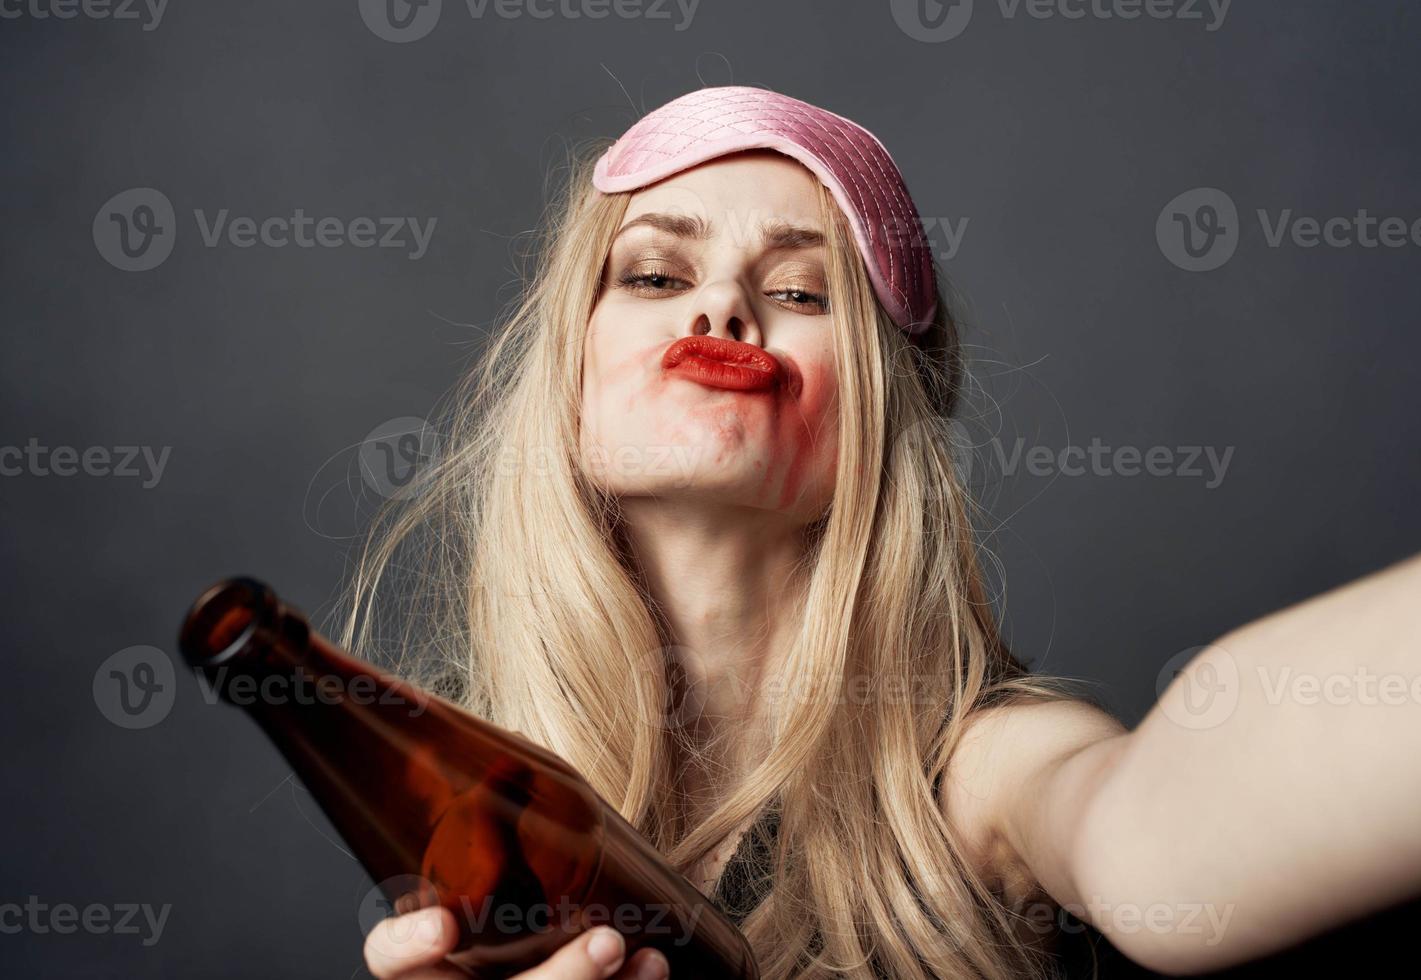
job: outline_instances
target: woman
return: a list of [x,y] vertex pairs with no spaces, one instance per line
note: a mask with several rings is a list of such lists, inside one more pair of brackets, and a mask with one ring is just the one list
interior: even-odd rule
[[[1032,676],[1006,650],[994,625],[943,421],[952,411],[962,371],[955,326],[939,294],[920,222],[891,158],[870,133],[824,110],[756,88],[695,91],[638,121],[595,165],[574,168],[532,286],[455,399],[446,452],[407,508],[389,514],[360,563],[347,645],[433,650],[441,670],[420,678],[564,756],[683,872],[739,920],[766,976],[1016,977],[1048,974],[1055,910],[1065,908],[1100,930],[1131,958],[1166,973],[1199,972],[1258,956],[1414,893],[1421,884],[1421,839],[1412,820],[1421,782],[1407,762],[1421,743],[1421,711],[1278,700],[1265,672],[1281,664],[1298,673],[1404,675],[1421,645],[1421,563],[1410,561],[1231,633],[1193,659],[1134,732],[1059,680]],[[382,923],[367,939],[367,962],[376,977],[439,976],[456,927],[448,911],[429,909]],[[524,978],[664,977],[665,959],[645,950],[624,964],[621,938],[604,927],[574,941]],[[1227,716],[1202,725],[1190,699],[1204,685],[1233,702]],[[404,600],[387,630],[386,585]]]

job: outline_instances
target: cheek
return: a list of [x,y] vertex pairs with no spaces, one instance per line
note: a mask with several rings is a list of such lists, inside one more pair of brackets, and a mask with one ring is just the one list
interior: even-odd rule
[[616,438],[618,432],[626,434],[639,428],[644,422],[648,398],[654,398],[665,382],[651,369],[656,365],[659,342],[647,343],[646,338],[635,336],[629,331],[612,329],[594,316],[585,339],[582,374],[583,421],[591,439]]
[[609,348],[608,337],[594,314],[584,340],[581,376],[581,426],[584,445],[594,445],[602,440],[610,415],[607,404],[613,352]]
[[832,363],[815,360],[802,366],[799,379],[801,387],[791,409],[780,414],[776,466],[784,475],[779,498],[780,507],[788,507],[806,493],[818,496],[831,492],[838,458],[837,383]]

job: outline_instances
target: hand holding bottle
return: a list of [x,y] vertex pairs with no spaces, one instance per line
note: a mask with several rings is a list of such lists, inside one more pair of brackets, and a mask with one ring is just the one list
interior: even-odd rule
[[[381,920],[367,936],[364,952],[367,967],[377,980],[439,980],[468,977],[468,973],[443,962],[458,942],[458,928],[453,913],[439,905]],[[593,928],[562,947],[541,964],[510,979],[515,980],[663,980],[669,975],[666,957],[655,949],[643,948],[624,963],[626,943],[620,933],[609,926]]]

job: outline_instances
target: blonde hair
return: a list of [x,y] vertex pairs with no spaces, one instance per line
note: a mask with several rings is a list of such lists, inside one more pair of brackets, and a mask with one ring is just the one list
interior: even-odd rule
[[[960,835],[943,813],[939,780],[972,712],[1010,700],[1072,697],[1056,679],[1031,676],[998,635],[971,528],[971,506],[954,470],[945,425],[961,387],[962,363],[956,327],[944,301],[927,335],[911,343],[878,304],[843,214],[820,186],[839,396],[840,449],[832,505],[805,533],[806,589],[801,627],[778,672],[796,693],[773,718],[773,750],[697,826],[687,826],[674,778],[685,758],[700,752],[665,715],[678,694],[667,667],[668,638],[622,534],[617,503],[595,485],[578,461],[582,345],[611,241],[625,212],[628,194],[603,195],[590,187],[590,157],[575,161],[550,211],[534,275],[478,362],[449,397],[440,434],[444,448],[410,497],[382,510],[355,565],[341,642],[372,660],[393,654],[401,673],[562,755],[683,873],[768,803],[777,802],[781,819],[768,892],[742,925],[766,978],[848,976],[1015,978],[1048,974],[1048,958],[1016,936],[1012,913],[968,865]],[[863,678],[875,685],[865,698],[845,691]]]

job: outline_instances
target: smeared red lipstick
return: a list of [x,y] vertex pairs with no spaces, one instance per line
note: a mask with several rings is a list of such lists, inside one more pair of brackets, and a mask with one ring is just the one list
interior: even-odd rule
[[778,361],[765,350],[752,344],[708,336],[688,336],[675,341],[665,352],[662,359],[662,369],[711,387],[746,391],[771,389],[783,381],[784,373]]

